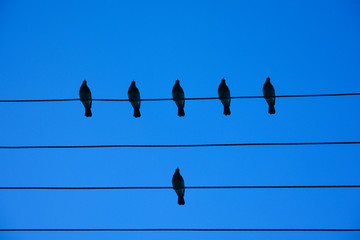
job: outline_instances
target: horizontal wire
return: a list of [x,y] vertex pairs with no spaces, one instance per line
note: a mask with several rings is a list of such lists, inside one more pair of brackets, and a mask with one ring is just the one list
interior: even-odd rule
[[335,142],[295,142],[289,143],[291,142],[265,143],[241,143],[207,144],[129,144],[107,145],[74,145],[62,146],[58,145],[48,146],[0,146],[0,149],[60,149],[83,148],[165,148],[198,147],[219,147],[242,146],[286,146],[309,145],[341,145],[360,144],[360,141],[339,141]]
[[[290,98],[311,97],[326,97],[347,96],[356,96],[360,95],[360,93],[336,93],[334,94],[310,94],[288,95],[279,95],[275,97],[278,98]],[[77,98],[71,98],[67,99],[36,99],[24,100],[26,99],[20,100],[0,100],[0,103],[7,103],[28,102],[55,102],[74,101],[78,101],[81,99]],[[104,101],[115,102],[130,101],[127,99],[99,99],[95,98],[91,100],[94,101]],[[233,97],[229,97],[232,99],[244,99],[265,98],[262,96],[237,96]],[[184,100],[207,100],[220,99],[217,97],[200,97],[196,98],[184,98]],[[174,99],[172,98],[153,98],[149,99],[141,99],[141,101],[170,101]]]
[[[360,188],[360,185],[324,185],[302,186],[296,186],[194,186],[184,187],[187,189],[296,189],[317,188]],[[141,186],[139,187],[0,187],[0,190],[138,190],[159,189],[173,189],[173,187],[146,187]]]
[[186,231],[209,232],[269,232],[328,232],[351,232],[360,231],[360,229],[354,229],[332,228],[278,228],[274,229],[270,228],[153,228],[155,229],[149,228],[120,228],[122,229],[116,228],[79,228],[77,229],[73,228],[69,229],[61,228],[52,229],[48,228],[42,229],[38,228],[38,229],[15,228],[13,229],[0,229],[0,232],[32,232],[78,232],[113,231],[125,232],[145,231],[149,232],[149,231],[153,232],[158,231]]

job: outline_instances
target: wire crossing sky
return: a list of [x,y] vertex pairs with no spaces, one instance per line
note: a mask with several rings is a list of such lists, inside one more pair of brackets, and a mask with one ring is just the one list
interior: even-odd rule
[[62,146],[58,145],[59,146],[0,146],[0,149],[58,149],[81,148],[175,148],[198,147],[223,147],[256,146],[298,146],[305,145],[303,146],[310,145],[347,145],[360,144],[360,141],[343,141],[341,142],[289,142],[267,143],[225,143],[203,144],[147,144],[149,145],[143,144],[137,144],[129,145],[131,144],[115,145],[89,145],[85,146],[85,145]]
[[[356,1],[202,1],[82,1],[19,1],[0,1],[0,165],[0,239],[10,240],[141,239],[172,240],[197,239],[298,240],[302,239],[359,240],[360,191],[359,130],[360,50],[360,4]],[[173,174],[178,167],[185,183],[185,205],[178,206],[175,190],[170,188]],[[84,118],[84,107],[79,98],[79,89],[85,78],[92,95],[92,117]],[[128,101],[128,88],[133,79],[141,95],[140,118],[133,118],[133,109]],[[267,76],[276,90],[275,113],[270,116],[262,89]],[[184,117],[178,117],[178,108],[170,96],[177,78],[185,94]],[[224,107],[218,97],[218,86],[224,77],[230,92],[230,117],[223,115]]]
[[[289,98],[296,97],[294,98],[311,97],[328,97],[349,96],[359,96],[360,94],[360,93],[332,93],[330,94],[308,94],[286,95],[279,95],[275,97],[280,98]],[[77,101],[81,100],[77,98],[69,99],[64,98],[62,99],[29,99],[7,100],[0,100],[0,103],[7,103],[28,102],[52,102],[73,101]],[[217,97],[194,97],[190,98],[184,98],[184,100],[207,100],[220,99]],[[152,98],[148,99],[141,99],[141,101],[173,101],[173,99],[171,98]],[[261,98],[265,98],[262,96],[236,96],[234,97],[230,97],[230,99],[244,99]],[[127,99],[104,99],[94,98],[93,101],[130,101]]]
[[199,228],[181,229],[172,228],[164,229],[151,229],[146,229],[0,229],[0,231],[5,232],[63,232],[103,232],[105,231],[120,232],[127,231],[125,232],[146,231],[148,232],[153,231],[160,231],[158,232],[169,231],[173,232],[175,231],[210,232],[349,232],[360,231],[360,229],[333,229],[321,228],[295,229],[297,228],[291,229],[285,229],[281,228],[275,229],[219,229],[221,228],[215,229],[203,229]]
[[[311,188],[360,188],[360,185],[322,185],[324,186],[316,185],[311,186],[185,186],[185,189],[272,189],[270,188],[277,189],[290,189]],[[0,190],[130,190],[128,189],[134,190],[138,190],[157,189],[155,190],[164,189],[173,189],[173,187],[161,187],[156,187],[0,187]]]

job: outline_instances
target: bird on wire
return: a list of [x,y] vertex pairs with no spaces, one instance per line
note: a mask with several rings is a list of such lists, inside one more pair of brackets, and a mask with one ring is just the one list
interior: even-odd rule
[[175,102],[178,108],[178,116],[181,117],[185,116],[184,107],[185,102],[184,97],[184,92],[182,88],[178,79],[177,79],[173,87],[172,92],[173,99]]
[[223,78],[218,88],[218,94],[219,98],[221,101],[224,107],[224,115],[226,115],[226,116],[231,114],[230,109],[230,92],[228,87],[225,82],[225,79]]
[[273,86],[270,82],[270,78],[268,76],[263,86],[263,95],[268,104],[269,108],[268,113],[271,114],[275,114],[275,107],[274,109],[275,101],[275,91]]
[[92,103],[91,91],[90,90],[87,85],[87,81],[85,80],[84,80],[80,88],[79,92],[80,100],[84,106],[85,108],[85,116],[87,117],[91,117],[92,115],[91,109]]
[[177,168],[173,176],[172,180],[172,184],[175,191],[178,197],[178,204],[180,205],[184,205],[185,203],[184,198],[185,188],[184,181],[181,175],[180,176],[180,172],[179,168]]
[[128,97],[130,102],[134,109],[134,117],[137,118],[141,116],[140,111],[140,93],[138,89],[135,84],[135,81],[133,80],[128,90]]

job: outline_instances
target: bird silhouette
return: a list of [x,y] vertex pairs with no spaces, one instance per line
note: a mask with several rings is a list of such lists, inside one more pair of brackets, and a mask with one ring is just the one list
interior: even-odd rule
[[140,111],[140,93],[138,89],[135,84],[135,81],[133,80],[128,90],[128,97],[130,102],[134,109],[134,115],[132,115],[136,118],[141,116]]
[[270,82],[270,78],[268,76],[263,86],[263,95],[268,104],[269,108],[268,113],[271,114],[275,114],[275,107],[274,109],[275,101],[275,91],[273,86]]
[[221,101],[224,107],[224,115],[229,115],[231,114],[230,109],[230,92],[228,87],[225,82],[225,79],[223,78],[218,88],[218,94],[219,98]]
[[172,184],[175,191],[178,197],[178,204],[180,205],[184,205],[185,203],[184,198],[185,188],[184,181],[181,175],[180,176],[180,172],[179,168],[177,168],[173,176],[172,180]]
[[178,116],[180,117],[185,116],[184,107],[185,102],[184,97],[184,92],[182,88],[178,79],[177,79],[173,87],[172,92],[173,99],[175,102],[178,108]]
[[87,117],[91,117],[92,115],[91,109],[92,103],[91,91],[90,90],[87,85],[87,81],[85,80],[84,80],[80,88],[79,92],[80,100],[84,106],[85,108],[85,116]]

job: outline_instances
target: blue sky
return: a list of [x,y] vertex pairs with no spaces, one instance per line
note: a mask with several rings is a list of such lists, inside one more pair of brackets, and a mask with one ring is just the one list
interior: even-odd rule
[[[131,81],[135,80],[142,98],[170,98],[172,87],[178,77],[187,97],[215,97],[221,78],[226,78],[232,96],[261,95],[266,76],[270,76],[277,94],[302,94],[360,92],[360,34],[360,5],[358,1],[66,1],[0,1],[0,99],[35,99],[75,98],[85,77],[94,98],[126,98]],[[132,108],[129,102],[93,102],[93,118],[84,118],[84,108],[80,102],[22,103],[0,103],[0,145],[174,144],[264,142],[359,141],[359,96],[323,98],[280,98],[276,100],[276,115],[268,115],[265,99],[232,99],[230,116],[225,118],[220,100],[190,101],[185,102],[185,118],[178,118],[176,104],[171,101],[141,102],[141,119],[132,117]],[[185,195],[186,206],[178,206],[174,190],[96,190],[70,191],[0,190],[0,228],[360,228],[359,189],[229,190],[187,190]],[[0,186],[170,186],[173,173],[178,166],[187,186],[246,185],[321,185],[360,184],[359,145],[343,146],[288,146],[157,149],[92,149],[0,150]],[[179,233],[175,232],[73,233],[13,232],[0,234],[1,239],[237,239],[359,239],[360,233],[250,233]]]

